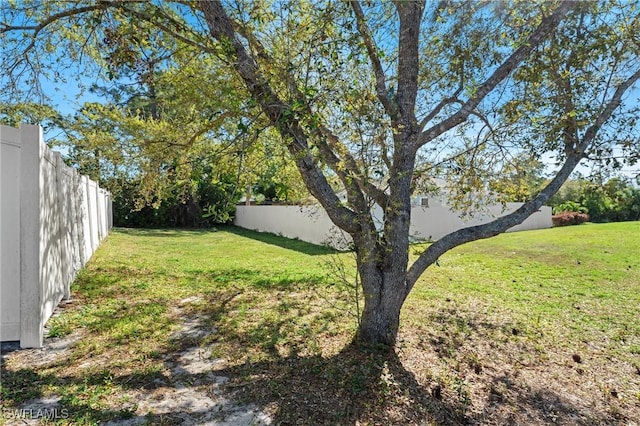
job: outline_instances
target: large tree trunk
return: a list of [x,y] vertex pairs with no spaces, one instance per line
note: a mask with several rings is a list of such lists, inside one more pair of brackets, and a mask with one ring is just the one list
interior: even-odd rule
[[[380,296],[365,294],[365,298],[364,307],[359,326],[358,337],[360,341],[369,345],[379,345],[394,346],[396,342],[399,328],[399,323],[400,313],[404,300],[400,291],[384,291],[386,288],[399,290],[395,281],[387,282],[383,279],[381,283],[382,291],[379,292]],[[372,277],[362,277],[363,286],[367,286],[364,282]]]
[[394,164],[406,173],[393,174],[389,180],[389,204],[384,207],[384,225],[382,235],[378,235],[376,230],[371,230],[366,239],[354,238],[358,255],[358,269],[365,298],[358,334],[359,339],[368,344],[394,346],[397,339],[400,311],[408,293],[406,276],[409,259],[409,235],[411,216],[411,177],[413,173],[415,157],[413,151],[407,148],[412,146],[415,141],[415,134],[408,123],[405,128],[409,130],[395,136],[396,151],[394,155]]
[[396,250],[386,251],[383,245],[376,244],[375,248],[370,245],[365,250],[356,246],[358,257],[358,269],[364,296],[364,307],[360,319],[357,340],[368,345],[377,345],[394,346],[398,336],[400,312],[407,295],[406,288],[406,269],[408,259]]

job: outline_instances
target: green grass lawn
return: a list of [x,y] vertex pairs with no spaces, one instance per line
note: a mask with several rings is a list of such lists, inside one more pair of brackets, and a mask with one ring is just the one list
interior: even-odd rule
[[507,234],[459,248],[449,253],[439,262],[440,266],[429,269],[408,304],[414,312],[424,307],[432,311],[436,306],[447,306],[446,300],[453,300],[454,305],[473,311],[479,308],[498,317],[509,318],[512,324],[544,341],[572,342],[597,338],[607,342],[609,350],[623,357],[639,354],[640,318],[640,223],[595,224]]
[[[212,369],[229,380],[222,389],[236,403],[256,403],[272,416],[275,424],[536,424],[627,424],[640,418],[640,222],[578,226],[507,234],[451,250],[425,273],[404,307],[398,348],[390,353],[364,350],[349,344],[356,328],[357,299],[352,286],[353,256],[301,242],[230,227],[216,231],[114,230],[72,286],[73,301],[48,323],[50,340],[79,337],[72,347],[54,360],[34,367],[28,361],[33,351],[9,353],[2,366],[2,405],[13,409],[34,398],[56,396],[72,416],[60,423],[93,424],[141,415],[136,402],[143,391],[173,384],[168,366],[177,353],[191,347],[211,347]],[[212,332],[202,337],[179,333],[187,320]],[[173,424],[170,419],[147,413],[148,424]]]

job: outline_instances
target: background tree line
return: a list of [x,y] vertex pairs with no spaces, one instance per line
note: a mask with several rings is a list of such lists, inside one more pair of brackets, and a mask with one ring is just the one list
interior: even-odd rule
[[[596,222],[615,222],[640,220],[640,175],[636,172],[620,173],[612,175],[598,167],[592,175],[584,176],[580,173],[576,173],[576,177],[568,179],[560,188],[557,193],[548,200],[547,205],[551,207],[554,214],[569,212],[588,214],[589,220]],[[526,202],[532,199],[548,182],[546,168],[550,167],[537,160],[518,161],[506,169],[502,179],[490,183],[490,189],[496,193],[499,200],[503,202]]]
[[583,178],[568,181],[550,201],[554,213],[560,213],[565,211],[587,213],[592,222],[609,222],[632,221],[640,220],[640,187],[628,178],[610,178],[605,183]]
[[114,226],[137,227],[205,227],[231,221],[236,204],[242,197],[264,202],[291,202],[304,200],[308,195],[277,133],[268,127],[253,104],[242,100],[242,88],[237,80],[223,74],[217,65],[189,47],[169,39],[162,40],[150,26],[119,22],[109,24],[103,31],[104,38],[88,51],[104,68],[106,75],[85,89],[100,98],[101,102],[85,102],[72,115],[64,115],[47,102],[16,102],[6,98],[0,104],[0,123],[16,126],[23,122],[41,124],[47,130],[58,131],[47,142],[53,147],[61,149],[66,162],[113,193]]

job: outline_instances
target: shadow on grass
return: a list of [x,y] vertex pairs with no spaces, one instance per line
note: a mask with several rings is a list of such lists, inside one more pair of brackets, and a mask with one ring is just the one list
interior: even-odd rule
[[[584,426],[601,425],[628,425],[629,420],[622,417],[608,416],[604,418],[598,418],[591,413],[570,403],[561,395],[549,390],[536,390],[524,389],[518,380],[508,375],[503,375],[493,378],[489,385],[490,391],[489,400],[485,408],[485,413],[500,410],[501,405],[508,401],[512,406],[516,405],[521,408],[519,418],[531,418],[530,424],[567,424]],[[502,424],[516,424],[520,421],[511,413],[500,415]]]
[[[60,407],[66,408],[73,422],[130,424],[175,424],[213,420],[219,415],[233,415],[233,411],[221,409],[215,396],[211,396],[213,408],[204,411],[178,405],[169,411],[135,416],[135,398],[155,392],[167,392],[161,397],[171,401],[170,389],[196,390],[213,388],[218,377],[230,379],[221,390],[235,408],[254,404],[269,409],[274,424],[316,425],[321,424],[430,424],[455,425],[478,424],[509,424],[509,418],[497,422],[493,413],[503,404],[525,410],[532,416],[531,424],[555,422],[561,424],[625,424],[624,419],[594,418],[553,392],[527,389],[526,384],[513,377],[502,376],[487,380],[494,390],[480,412],[470,412],[466,402],[453,397],[449,384],[423,382],[406,368],[395,351],[341,343],[341,348],[329,356],[322,355],[322,343],[314,348],[313,343],[345,331],[344,322],[351,320],[343,314],[330,310],[311,286],[292,288],[297,283],[284,277],[266,277],[246,269],[237,269],[218,275],[213,273],[203,279],[217,284],[196,303],[183,306],[178,317],[171,319],[167,301],[144,301],[128,297],[127,290],[121,288],[115,308],[96,310],[87,326],[87,339],[119,328],[118,322],[140,316],[139,321],[149,325],[148,329],[131,329],[131,334],[106,340],[107,357],[86,368],[75,367],[80,362],[92,361],[92,355],[79,360],[72,350],[54,364],[61,369],[74,367],[73,373],[55,374],[49,369],[30,367],[11,370],[2,362],[2,400],[19,406],[43,398],[51,388],[56,388]],[[132,348],[124,367],[119,356],[131,341],[157,338],[152,332],[171,320],[195,323],[204,333],[189,331],[166,339],[153,357],[163,368],[150,371]],[[460,320],[455,311],[443,310],[430,320],[446,324],[445,330],[457,333],[445,335],[442,340],[431,340],[427,350],[435,350],[443,356],[459,349],[461,340],[468,333],[497,329],[496,325]],[[213,370],[195,374],[186,369],[175,369],[182,352],[205,347],[214,348],[209,361]],[[83,277],[85,285],[105,286],[104,292],[112,298],[119,285],[117,279],[104,281],[103,274],[112,274],[112,278],[135,272],[124,268]],[[119,391],[132,393],[134,401],[106,408],[107,402]],[[225,364],[216,364],[213,352],[228,359]],[[207,272],[193,270],[194,280]],[[433,377],[430,371],[421,371],[420,376]],[[110,346],[121,351],[108,353]]]
[[[123,405],[121,409],[101,408],[88,393],[107,392],[115,386],[121,390],[148,393],[165,387],[186,389],[211,386],[217,376],[231,379],[222,391],[235,407],[246,407],[248,403],[270,408],[273,424],[321,425],[386,424],[404,425],[421,424],[462,425],[487,423],[485,417],[508,397],[513,405],[514,394],[492,394],[482,413],[468,413],[466,404],[443,396],[444,390],[419,382],[413,372],[406,369],[395,351],[382,348],[367,348],[354,343],[347,344],[336,355],[324,356],[319,354],[303,355],[293,349],[285,355],[277,349],[290,343],[293,337],[287,325],[294,321],[301,304],[283,301],[273,308],[280,316],[264,316],[258,321],[242,329],[235,328],[227,318],[242,305],[243,289],[229,288],[211,297],[206,305],[192,309],[183,316],[184,321],[199,319],[199,328],[217,330],[205,337],[195,337],[187,333],[170,340],[163,351],[156,356],[166,364],[164,371],[138,372],[114,374],[106,364],[99,369],[88,369],[76,375],[60,376],[30,368],[9,371],[2,367],[3,401],[43,398],[46,388],[53,386],[64,389],[57,406],[65,408],[73,420],[79,422],[113,422],[117,424],[176,424],[186,421],[223,420],[222,416],[233,415],[234,411],[223,412],[219,407],[209,411],[196,411],[187,405],[166,413],[159,412],[135,416],[135,404]],[[624,419],[617,422],[609,418],[584,421],[588,416],[553,392],[527,391],[510,377],[496,377],[496,384],[508,389],[516,389],[515,398],[518,406],[532,413],[533,421],[545,421],[563,424],[625,424]],[[183,370],[178,375],[174,367],[180,352],[213,344],[218,340],[235,343],[242,347],[248,344],[263,351],[263,355],[259,361],[230,362],[228,367],[196,374]],[[319,316],[308,325],[316,329],[323,329],[332,321],[341,319],[329,316]],[[70,354],[64,362],[70,366],[76,361]]]
[[182,236],[190,236],[204,235],[215,232],[222,231],[286,249],[291,250],[312,256],[319,255],[335,254],[339,252],[331,247],[313,244],[301,240],[288,238],[269,233],[258,232],[230,225],[221,225],[217,228],[197,229],[157,229],[135,228],[115,228],[119,233],[136,236],[147,237],[169,237],[174,238]]
[[293,290],[321,285],[326,281],[326,277],[317,275],[307,275],[303,277],[287,275],[286,273],[271,273],[267,271],[256,271],[245,268],[230,268],[222,271],[202,271],[197,274],[199,279],[203,278],[217,284],[226,285],[237,283],[241,283],[243,287],[247,285],[256,289],[269,291],[270,290]]
[[190,237],[192,236],[209,234],[213,232],[217,232],[217,228],[173,228],[169,229],[159,228],[128,228],[118,227],[113,229],[122,234],[145,237],[169,237],[174,238],[182,236],[186,236]]
[[[257,361],[252,361],[251,356],[228,367],[216,370],[215,374],[231,378],[225,390],[236,404],[254,403],[264,407],[272,407],[273,424],[396,424],[400,425],[430,423],[448,425],[482,424],[501,402],[492,393],[481,413],[470,412],[465,401],[442,397],[444,393],[453,393],[453,389],[445,389],[438,383],[421,383],[411,371],[407,370],[394,350],[364,347],[356,343],[347,344],[333,356],[303,353],[309,342],[295,342],[302,335],[290,325],[295,322],[304,301],[281,300],[273,309],[278,316],[266,315],[241,329],[231,325],[234,321],[224,322],[226,318],[243,304],[241,290],[210,299],[197,313],[198,318],[207,318],[217,325],[216,340],[234,342],[238,348],[253,348],[261,351]],[[496,377],[496,389],[502,385],[509,390],[508,402],[526,410],[534,421],[550,421],[582,425],[593,424],[594,418],[551,391],[530,390],[515,377]],[[326,329],[329,323],[345,319],[338,316],[325,315],[316,317],[307,325],[314,330]],[[471,327],[477,330],[499,328],[485,322]],[[611,424],[612,418],[596,419],[596,424]]]
[[465,420],[456,414],[457,409],[431,396],[430,391],[417,382],[414,375],[405,369],[394,351],[380,349],[364,348],[356,344],[349,344],[336,355],[330,357],[293,355],[286,357],[275,357],[271,360],[241,365],[218,371],[232,379],[231,384],[228,388],[239,403],[258,402],[264,406],[276,406],[273,416],[274,424],[355,424],[359,422],[374,424],[420,424],[434,421],[438,424],[463,424]]
[[312,256],[317,255],[325,255],[338,253],[338,251],[327,246],[316,245],[296,239],[292,239],[268,233],[257,232],[234,226],[224,226],[219,229],[242,237],[248,238],[268,244],[277,246],[286,249],[291,250]]
[[[127,419],[133,416],[131,404],[118,410],[100,408],[97,397],[101,392],[110,392],[115,386],[121,389],[151,389],[165,378],[158,372],[143,374],[137,373],[115,377],[107,370],[85,372],[80,375],[61,376],[41,372],[39,368],[27,368],[11,371],[2,364],[1,379],[3,411],[0,415],[0,420],[15,417],[16,424],[30,424],[29,420],[56,420],[64,419],[73,420],[73,424],[87,422],[91,423]],[[46,397],[46,390],[54,386],[65,391],[53,397]],[[12,406],[11,401],[22,401]]]

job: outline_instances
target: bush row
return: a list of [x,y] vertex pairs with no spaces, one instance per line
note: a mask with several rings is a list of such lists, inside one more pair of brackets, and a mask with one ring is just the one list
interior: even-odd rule
[[577,225],[589,221],[589,215],[585,213],[575,212],[569,211],[565,211],[558,214],[552,216],[552,220],[553,226],[560,226]]

